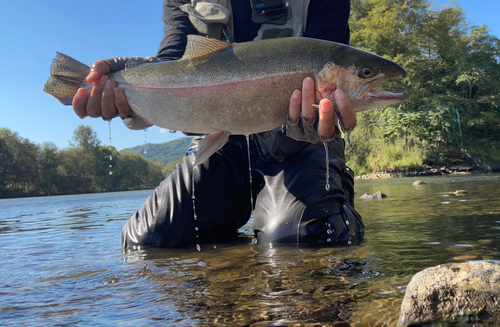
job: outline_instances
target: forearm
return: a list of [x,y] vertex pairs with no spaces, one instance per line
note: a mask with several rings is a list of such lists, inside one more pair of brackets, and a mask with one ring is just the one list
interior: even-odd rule
[[110,68],[110,72],[114,72],[119,71],[125,69],[127,65],[131,62],[150,63],[158,62],[161,60],[157,57],[152,56],[146,57],[140,57],[134,56],[132,57],[115,57],[104,59],[104,61],[108,64]]
[[179,7],[190,2],[187,0],[163,0],[163,15],[162,19],[164,22],[164,35],[160,44],[157,56],[161,60],[178,60],[183,56],[187,42],[187,35],[194,34],[198,34],[198,32],[190,21],[187,13],[183,12]]

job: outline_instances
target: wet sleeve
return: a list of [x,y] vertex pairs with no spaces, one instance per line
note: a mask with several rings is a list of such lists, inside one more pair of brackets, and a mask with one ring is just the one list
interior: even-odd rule
[[184,53],[187,42],[187,35],[192,34],[198,34],[192,23],[190,22],[188,14],[182,11],[179,7],[190,2],[187,0],[163,0],[163,7],[164,36],[160,44],[157,56],[162,60],[176,60],[181,58]]
[[149,57],[139,57],[136,56],[132,57],[114,57],[106,59],[103,60],[109,65],[111,72],[114,72],[119,71],[125,69],[128,63],[134,61],[134,62],[149,63],[159,62],[160,60],[159,58],[151,56]]

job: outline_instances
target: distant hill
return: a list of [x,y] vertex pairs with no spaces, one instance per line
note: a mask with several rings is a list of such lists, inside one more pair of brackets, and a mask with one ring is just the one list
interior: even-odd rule
[[163,143],[157,144],[147,143],[143,145],[139,145],[131,148],[127,148],[120,151],[121,152],[125,152],[125,151],[137,153],[149,160],[161,163],[162,165],[166,165],[168,163],[177,161],[179,157],[183,156],[188,148],[189,144],[191,143],[192,137],[184,137],[175,140]]

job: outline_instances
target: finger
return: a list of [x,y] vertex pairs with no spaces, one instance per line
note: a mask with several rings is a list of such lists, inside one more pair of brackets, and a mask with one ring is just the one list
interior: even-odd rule
[[345,130],[349,130],[355,126],[357,121],[356,116],[349,98],[347,96],[341,89],[337,89],[334,94],[335,100],[341,116]]
[[101,105],[102,99],[102,95],[105,85],[109,78],[105,75],[103,75],[98,83],[95,83],[88,100],[87,107],[87,112],[89,116],[96,117],[100,117],[102,114]]
[[318,132],[321,138],[329,139],[333,138],[335,131],[335,124],[334,122],[335,116],[332,103],[329,99],[321,99],[319,106],[319,115]]
[[132,115],[132,110],[126,98],[126,96],[124,92],[121,88],[118,87],[114,88],[115,103],[120,117],[124,118],[128,117]]
[[291,121],[296,122],[298,119],[300,115],[301,107],[301,103],[302,95],[300,90],[296,89],[292,94],[291,99],[290,97],[289,112],[289,117]]
[[87,103],[88,93],[86,89],[82,88],[81,88],[79,89],[78,89],[74,97],[72,102],[73,108],[76,114],[82,119],[86,117],[87,115]]
[[108,64],[103,60],[100,60],[96,62],[90,67],[90,71],[88,76],[87,77],[87,81],[91,83],[97,83],[100,79],[100,77],[109,73],[110,72],[110,68]]
[[104,119],[108,120],[114,117],[116,113],[115,99],[113,90],[116,86],[116,82],[108,79],[105,85],[104,89],[102,93],[101,105],[102,111],[102,115]]
[[313,123],[316,117],[316,110],[313,106],[315,103],[314,80],[310,77],[307,77],[303,80],[302,91],[302,115],[309,124]]

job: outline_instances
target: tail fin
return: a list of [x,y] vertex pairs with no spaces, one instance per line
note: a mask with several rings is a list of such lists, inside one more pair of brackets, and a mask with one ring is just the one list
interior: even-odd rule
[[63,105],[71,105],[74,96],[79,88],[85,86],[86,82],[86,78],[89,73],[89,67],[86,65],[64,54],[57,52],[56,56],[51,65],[51,76],[47,81],[44,87],[44,91],[58,99]]

